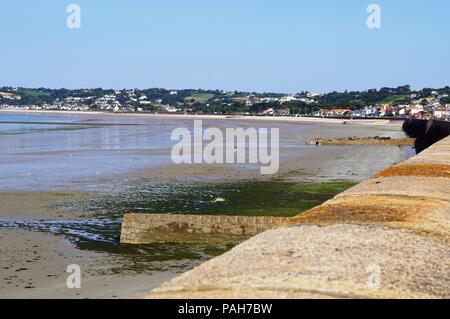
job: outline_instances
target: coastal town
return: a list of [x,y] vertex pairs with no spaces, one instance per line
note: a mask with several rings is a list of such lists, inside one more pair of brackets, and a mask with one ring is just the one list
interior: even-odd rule
[[315,93],[306,91],[294,94],[266,93],[255,93],[219,90],[197,90],[137,89],[110,90],[98,89],[84,89],[74,90],[60,89],[56,90],[43,88],[35,89],[12,87],[0,87],[0,110],[13,110],[83,111],[96,111],[120,113],[160,113],[203,114],[232,114],[264,116],[296,116],[343,118],[409,118],[450,120],[450,88],[446,87],[442,89],[425,89],[418,91],[412,91],[408,85],[396,88],[383,88],[379,90],[370,90],[362,92],[335,92],[324,94]]

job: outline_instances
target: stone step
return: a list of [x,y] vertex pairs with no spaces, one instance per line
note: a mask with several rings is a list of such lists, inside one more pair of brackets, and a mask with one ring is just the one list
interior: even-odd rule
[[122,222],[122,226],[120,242],[123,244],[142,244],[167,243],[238,243],[257,234],[286,223],[289,218],[275,217],[218,216],[208,215],[157,214],[141,214],[131,213],[125,215]]

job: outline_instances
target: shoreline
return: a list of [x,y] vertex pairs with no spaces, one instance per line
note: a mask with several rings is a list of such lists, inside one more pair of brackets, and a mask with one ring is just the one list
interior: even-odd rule
[[116,117],[156,118],[157,119],[177,119],[184,120],[188,119],[211,120],[231,120],[254,121],[284,122],[307,123],[334,124],[343,124],[345,121],[347,125],[360,125],[379,126],[386,125],[400,127],[403,121],[393,121],[389,119],[343,119],[311,117],[270,116],[231,115],[225,115],[219,114],[215,115],[191,114],[170,114],[140,113],[114,113],[99,111],[59,111],[37,110],[13,110],[1,109],[0,113],[20,114],[29,113],[39,114],[78,115],[96,115]]

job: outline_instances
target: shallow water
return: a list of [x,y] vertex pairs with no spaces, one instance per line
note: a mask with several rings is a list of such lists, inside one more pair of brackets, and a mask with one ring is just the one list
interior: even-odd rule
[[[166,161],[161,155],[156,154],[142,155],[136,151],[144,150],[168,149],[170,145],[168,137],[171,127],[159,122],[151,122],[141,125],[127,121],[111,121],[107,123],[102,119],[71,116],[45,117],[41,115],[28,115],[2,114],[0,116],[0,172],[0,189],[7,190],[70,188],[72,182],[79,180],[100,178],[126,172],[135,169],[160,165]],[[67,124],[35,124],[36,122],[47,123],[57,122]],[[9,121],[13,124],[4,124]],[[77,125],[81,122],[87,124]]]

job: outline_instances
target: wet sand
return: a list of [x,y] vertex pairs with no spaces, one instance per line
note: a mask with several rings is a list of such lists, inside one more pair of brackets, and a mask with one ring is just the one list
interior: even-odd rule
[[64,219],[68,218],[75,219],[84,217],[88,217],[86,215],[74,210],[58,210],[54,208],[54,206],[69,200],[81,200],[88,195],[86,193],[78,192],[49,192],[27,191],[14,192],[8,191],[0,192],[0,218],[33,219]]
[[[272,176],[263,176],[255,166],[244,164],[232,167],[224,165],[193,165],[185,164],[174,166],[170,165],[153,168],[129,174],[136,177],[151,178],[155,180],[178,180],[192,178],[199,180],[206,178],[232,181],[241,180],[288,180],[302,182],[322,182],[343,179],[360,181],[389,166],[400,162],[405,159],[405,154],[402,148],[385,146],[360,146],[358,147],[340,147],[324,150],[297,158],[289,158],[282,160],[279,172]],[[295,153],[295,150],[286,149],[283,154]]]
[[[154,273],[151,277],[147,274],[125,275],[115,274],[101,275],[102,270],[107,270],[114,261],[108,254],[88,251],[81,251],[77,249],[69,242],[62,237],[20,230],[8,230],[0,229],[0,238],[1,242],[0,251],[0,298],[77,298],[131,298],[141,295],[149,289],[155,288],[165,281],[175,276],[176,272],[166,272]],[[67,278],[70,274],[66,272],[67,266],[71,264],[78,264],[81,268],[82,275],[81,282],[81,289],[69,289],[66,285]]]

